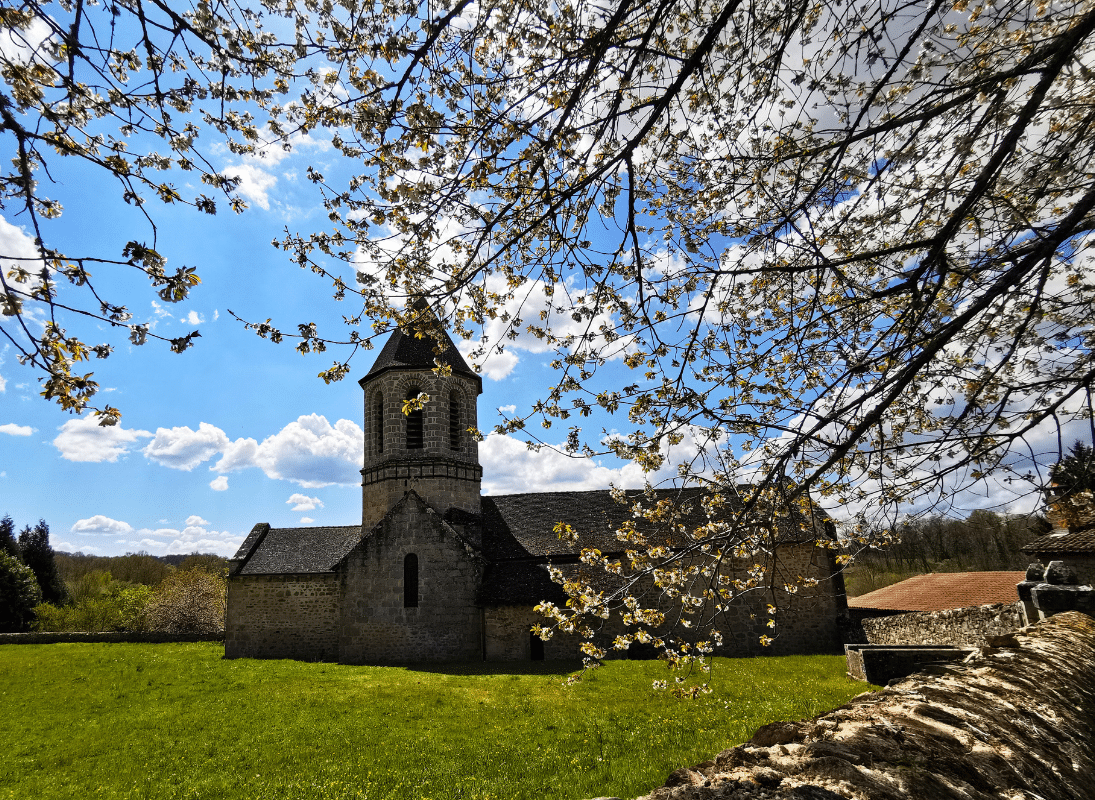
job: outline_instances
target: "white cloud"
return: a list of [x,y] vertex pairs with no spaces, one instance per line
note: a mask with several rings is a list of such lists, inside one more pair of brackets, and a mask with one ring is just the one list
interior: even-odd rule
[[140,439],[154,436],[150,432],[136,429],[124,429],[120,425],[101,427],[93,415],[71,419],[59,428],[60,434],[53,440],[53,444],[61,453],[63,459],[79,462],[115,462],[121,456],[126,454],[133,443]]
[[209,483],[210,488],[215,491],[225,491],[229,488],[227,476],[221,475]]
[[320,414],[302,416],[259,444],[253,439],[238,439],[223,450],[223,457],[213,466],[214,470],[224,473],[249,467],[259,467],[268,477],[292,481],[306,488],[317,488],[332,484],[359,484],[362,459],[363,430],[352,421],[343,419],[332,425]]
[[20,426],[13,423],[8,423],[6,424],[0,425],[0,433],[2,433],[14,436],[30,436],[34,431],[34,429],[28,426]]
[[168,429],[158,427],[154,439],[142,451],[146,457],[164,466],[187,471],[223,451],[230,444],[227,435],[220,429],[203,421],[196,432],[185,426]]
[[241,179],[237,191],[253,203],[266,210],[270,209],[269,192],[277,184],[277,177],[263,169],[253,162],[225,167],[223,173]]
[[299,522],[306,524],[314,522],[314,519],[313,519],[309,517],[302,517]]
[[112,519],[103,515],[96,515],[89,518],[79,520],[71,527],[70,532],[84,534],[109,534],[116,535],[132,533],[134,529],[126,522]]
[[501,406],[496,409],[507,416],[511,416],[517,411],[517,407],[514,403],[509,405]]
[[[280,178],[270,168],[275,167],[282,161],[291,156],[291,152],[278,145],[271,145],[261,149],[259,153],[243,156],[242,163],[226,166],[222,172],[240,178],[238,192],[251,202],[268,211],[271,205],[271,193]],[[294,150],[305,148],[322,151],[330,148],[330,142],[305,135],[292,136],[291,142]],[[282,169],[278,173],[292,181],[294,171]]]
[[0,392],[6,392],[6,379],[0,374]]
[[233,555],[245,536],[207,529],[209,523],[194,514],[187,519],[186,526],[181,530],[169,528],[154,529],[141,529],[135,532],[135,538],[126,543],[130,546],[162,554],[171,553],[211,552],[223,555]]
[[324,507],[323,502],[318,498],[313,498],[299,493],[295,493],[285,502],[288,504],[295,504],[291,510],[294,511],[308,511]]
[[192,325],[197,325],[203,323],[204,319],[195,311],[191,309],[185,317],[180,318],[180,322]]
[[52,544],[55,550],[63,552],[82,552],[88,554],[96,554],[101,552],[101,548],[91,546],[82,544],[78,545],[70,542],[57,542]]
[[157,319],[168,317],[172,314],[171,310],[163,305],[152,299],[151,304],[154,313]]
[[13,26],[6,26],[0,34],[0,56],[5,60],[23,64],[29,63],[32,59],[40,61],[42,56],[39,49],[52,32],[49,26],[43,19],[34,18],[29,26],[23,29]]
[[599,459],[567,456],[559,445],[556,450],[544,446],[538,451],[531,450],[518,438],[496,434],[489,434],[479,446],[480,463],[483,467],[483,489],[485,494],[501,494],[558,491],[577,491],[603,489],[613,486],[630,489],[641,488],[648,482],[656,486],[670,485],[677,477],[677,463],[688,460],[696,473],[710,473],[710,466],[703,463],[702,457],[714,458],[715,448],[701,446],[703,429],[683,430],[684,440],[665,452],[666,460],[658,470],[647,473],[635,463],[619,462],[619,467],[607,467]]

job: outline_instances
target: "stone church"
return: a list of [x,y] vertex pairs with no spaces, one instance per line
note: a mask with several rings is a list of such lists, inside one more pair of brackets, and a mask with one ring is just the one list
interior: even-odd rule
[[[553,492],[481,497],[477,442],[466,430],[477,427],[477,399],[483,384],[448,340],[440,361],[452,369],[448,378],[434,374],[434,342],[394,332],[360,384],[364,398],[364,456],[361,524],[333,527],[274,528],[257,523],[230,562],[225,647],[225,657],[284,658],[366,664],[430,661],[577,659],[577,640],[559,635],[544,643],[529,630],[543,619],[532,608],[543,599],[564,606],[567,597],[548,575],[549,563],[569,572],[580,570],[579,548],[557,538],[554,524],[566,521],[583,534],[581,546],[596,547],[608,556],[623,551],[614,531],[632,514],[606,491]],[[840,651],[839,616],[846,611],[842,579],[831,550],[798,533],[776,547],[770,591],[734,605],[719,656]],[[784,603],[781,575],[817,578],[811,597]],[[784,608],[773,646],[761,648],[769,601]],[[431,398],[422,410],[403,415],[403,401],[424,392]],[[697,495],[695,490],[660,490],[678,501]],[[650,655],[633,645],[630,657]]]

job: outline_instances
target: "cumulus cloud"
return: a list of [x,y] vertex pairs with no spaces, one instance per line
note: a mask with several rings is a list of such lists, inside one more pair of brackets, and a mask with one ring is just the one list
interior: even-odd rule
[[270,209],[269,192],[277,184],[277,177],[254,163],[248,163],[225,167],[224,173],[240,179],[238,191],[251,202],[266,210]]
[[221,475],[209,483],[210,488],[215,491],[225,491],[229,488],[227,476]]
[[30,436],[34,431],[34,429],[28,426],[22,426],[12,423],[8,423],[0,426],[0,433],[16,436]]
[[513,415],[516,411],[518,407],[514,404],[509,404],[497,408],[498,411],[508,416]]
[[132,547],[159,554],[176,553],[209,552],[227,556],[235,553],[245,536],[232,534],[227,531],[218,531],[207,528],[211,524],[196,515],[188,517],[185,527],[181,530],[170,528],[150,529],[144,528],[134,532],[134,538],[125,543]]
[[154,439],[142,451],[149,459],[167,467],[188,471],[204,461],[225,450],[229,443],[227,435],[220,429],[203,421],[196,432],[187,426],[171,428],[158,428]]
[[89,518],[78,520],[70,529],[70,533],[89,534],[111,534],[115,535],[130,534],[134,530],[130,524],[101,515],[96,515]]
[[314,519],[309,517],[301,517],[300,522],[304,524],[308,524],[314,522]]
[[362,429],[352,421],[341,419],[332,426],[323,415],[312,414],[300,417],[260,444],[253,439],[239,439],[225,447],[222,458],[212,468],[218,472],[225,473],[249,467],[259,467],[268,477],[292,481],[306,488],[317,488],[332,484],[354,485],[360,481],[359,471],[362,463],[362,443],[364,435]]
[[0,392],[6,392],[6,379],[0,374]]
[[52,544],[55,550],[68,553],[81,552],[87,554],[96,554],[101,552],[101,548],[91,546],[84,544],[76,544],[68,542],[57,542]]
[[96,418],[91,415],[70,420],[59,428],[60,434],[54,439],[53,444],[60,452],[63,459],[79,462],[115,462],[121,456],[126,454],[134,443],[141,439],[154,436],[151,432],[135,429],[126,429],[119,425],[105,427],[98,425]]
[[204,319],[194,310],[190,310],[185,317],[180,318],[180,322],[192,325],[197,325],[203,323]]
[[[277,184],[280,176],[270,169],[290,156],[291,152],[278,145],[263,147],[258,153],[243,155],[241,163],[227,166],[222,170],[226,174],[240,178],[238,191],[251,202],[268,211],[271,205],[271,193]],[[327,150],[330,146],[330,142],[307,135],[292,136],[291,142],[293,149],[309,148],[315,150]],[[282,169],[280,175],[288,178],[295,171]]]
[[318,498],[309,497],[303,494],[295,493],[285,502],[288,504],[295,504],[291,510],[294,511],[308,511],[324,507],[323,502]]

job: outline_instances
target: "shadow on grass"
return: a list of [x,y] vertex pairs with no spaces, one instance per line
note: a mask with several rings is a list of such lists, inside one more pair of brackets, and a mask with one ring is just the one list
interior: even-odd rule
[[414,663],[392,666],[401,666],[409,671],[457,676],[466,675],[566,675],[582,670],[582,662],[578,660],[568,660],[566,661],[474,662],[460,662]]

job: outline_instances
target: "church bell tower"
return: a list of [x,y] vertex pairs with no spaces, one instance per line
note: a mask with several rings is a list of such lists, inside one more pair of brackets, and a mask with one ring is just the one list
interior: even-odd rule
[[[482,390],[482,379],[470,369],[445,332],[442,352],[438,355],[434,338],[417,339],[397,329],[389,338],[366,376],[358,382],[364,393],[364,466],[361,471],[363,496],[362,528],[365,532],[377,523],[408,490],[414,490],[441,515],[456,509],[478,516],[482,470],[478,460],[477,442],[467,429],[477,427],[477,398]],[[424,393],[430,397],[423,409],[403,415],[404,401]],[[452,370],[449,377],[441,377],[432,372],[437,358]]]

